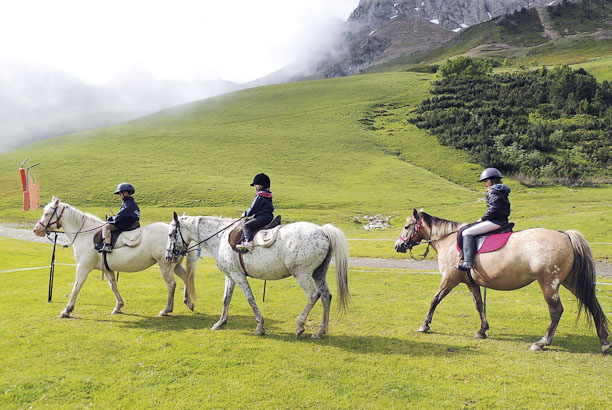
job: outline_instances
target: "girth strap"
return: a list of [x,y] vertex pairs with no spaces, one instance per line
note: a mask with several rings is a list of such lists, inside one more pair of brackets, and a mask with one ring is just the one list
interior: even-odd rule
[[243,256],[243,253],[239,253],[239,261],[242,268],[246,276],[250,276],[249,275],[245,267]]

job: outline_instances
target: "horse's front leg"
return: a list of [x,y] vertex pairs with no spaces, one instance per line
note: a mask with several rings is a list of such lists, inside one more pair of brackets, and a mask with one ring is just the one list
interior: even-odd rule
[[124,302],[118,290],[118,287],[114,272],[110,271],[103,271],[104,274],[115,296],[116,300],[116,305],[111,314],[117,314],[122,313],[121,310],[124,305]]
[[255,301],[255,299],[247,279],[244,275],[240,274],[232,275],[232,277],[236,282],[243,292],[248,302],[252,309],[256,319],[257,323],[255,334],[261,336],[265,334],[264,321],[263,317],[260,312]]
[[176,264],[174,269],[174,273],[181,278],[185,285],[184,293],[183,302],[191,311],[194,311],[194,302],[191,296],[190,287],[193,288],[194,286],[193,278],[188,273],[182,266],[180,260]]
[[443,273],[443,277],[440,283],[438,290],[431,301],[430,308],[422,324],[417,331],[422,332],[428,332],[430,329],[430,324],[432,320],[435,310],[438,305],[443,299],[446,296],[455,288],[460,281],[454,274],[449,274],[448,276]]
[[173,311],[175,290],[176,286],[176,282],[173,274],[174,264],[159,261],[159,264],[162,274],[167,286],[168,292],[167,306],[161,311],[158,316],[166,316]]
[[486,331],[489,330],[489,325],[484,310],[484,306],[481,294],[480,286],[469,282],[465,285],[467,285],[472,295],[475,305],[480,317],[481,321],[481,326],[480,330],[476,333],[476,337],[482,339],[487,338]]
[[68,318],[73,310],[79,293],[83,285],[92,269],[92,266],[85,266],[82,263],[77,265],[75,281],[71,295],[68,303],[66,307],[61,313],[59,317],[62,318]]
[[556,284],[551,281],[543,281],[538,281],[539,283],[549,308],[550,316],[551,321],[544,336],[538,341],[532,344],[530,348],[531,350],[538,351],[543,350],[543,347],[551,344],[559,322],[564,310],[559,295],[559,284],[558,279]]
[[230,277],[227,274],[225,277],[225,286],[223,302],[223,308],[221,316],[219,320],[212,326],[211,330],[219,330],[227,323],[229,308],[236,282]]

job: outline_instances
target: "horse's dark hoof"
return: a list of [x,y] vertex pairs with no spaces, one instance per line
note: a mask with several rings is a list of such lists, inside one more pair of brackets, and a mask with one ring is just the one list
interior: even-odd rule
[[612,343],[607,343],[609,344],[601,345],[601,350],[603,354],[612,353],[611,351],[612,347]]
[[486,339],[489,337],[485,334],[487,333],[481,332],[477,332],[475,336],[476,338],[481,339]]

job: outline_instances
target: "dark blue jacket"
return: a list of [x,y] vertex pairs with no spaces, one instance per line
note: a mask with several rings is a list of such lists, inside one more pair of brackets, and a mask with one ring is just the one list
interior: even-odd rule
[[245,212],[245,216],[252,216],[258,219],[268,219],[272,220],[273,216],[274,208],[272,200],[272,192],[262,190],[257,193],[251,205]]
[[138,206],[134,200],[132,196],[128,196],[123,199],[123,202],[118,212],[115,216],[111,216],[108,220],[108,222],[113,224],[120,230],[125,230],[131,227],[134,223],[139,221],[140,215],[140,211]]
[[486,199],[487,209],[481,220],[483,221],[488,220],[495,223],[502,224],[508,222],[508,218],[511,212],[510,203],[508,196],[511,191],[509,187],[504,184],[495,184],[486,192]]

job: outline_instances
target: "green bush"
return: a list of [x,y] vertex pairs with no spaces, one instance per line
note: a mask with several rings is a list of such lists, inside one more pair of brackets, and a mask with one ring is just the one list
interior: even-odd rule
[[566,66],[530,71],[522,71],[491,75],[490,65],[485,61],[460,57],[449,61],[440,67],[438,80],[434,82],[430,98],[424,100],[409,120],[420,128],[429,130],[441,144],[468,151],[474,160],[484,166],[495,166],[507,172],[571,184],[584,183],[583,179],[598,176],[611,177],[612,171],[612,88],[608,82],[598,83],[593,76],[582,69],[574,70]]

